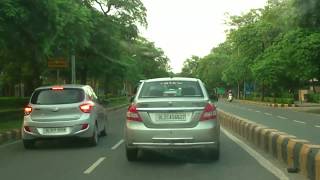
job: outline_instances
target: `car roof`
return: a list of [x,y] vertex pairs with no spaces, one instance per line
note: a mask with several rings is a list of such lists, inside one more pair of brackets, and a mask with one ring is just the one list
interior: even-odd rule
[[91,87],[88,85],[72,84],[65,84],[63,85],[55,85],[47,86],[43,86],[36,88],[36,90],[43,89],[49,89],[54,87],[58,87],[71,88],[79,88],[83,89],[85,87]]
[[169,77],[165,77],[167,78],[159,78],[144,80],[144,82],[151,82],[166,81],[200,81],[200,80],[195,78],[179,77],[171,77],[173,78]]

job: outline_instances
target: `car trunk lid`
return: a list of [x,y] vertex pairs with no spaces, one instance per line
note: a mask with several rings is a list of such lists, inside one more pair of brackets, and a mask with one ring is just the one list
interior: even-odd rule
[[208,101],[201,98],[173,98],[169,100],[161,100],[157,98],[153,98],[155,99],[151,99],[140,101],[136,105],[143,122],[148,128],[190,128],[195,127],[198,123],[202,112],[204,108]]

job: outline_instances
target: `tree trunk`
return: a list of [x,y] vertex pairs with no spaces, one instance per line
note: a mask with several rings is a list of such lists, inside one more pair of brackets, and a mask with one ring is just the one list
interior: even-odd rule
[[244,85],[243,90],[243,99],[246,99],[246,94],[245,83],[245,79],[243,82],[243,87]]
[[264,81],[262,81],[262,88],[261,97],[261,101],[264,101],[265,92],[265,88]]
[[312,78],[312,83],[313,91],[314,95],[316,92],[315,85],[314,78]]
[[237,98],[240,99],[240,83],[241,82],[237,81],[238,88],[237,89]]

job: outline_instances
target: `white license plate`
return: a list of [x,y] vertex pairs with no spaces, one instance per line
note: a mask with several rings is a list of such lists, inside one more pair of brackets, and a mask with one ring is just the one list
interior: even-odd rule
[[67,128],[63,127],[64,128],[43,128],[43,134],[48,135],[56,135],[63,134],[67,133]]
[[157,120],[160,121],[186,121],[186,113],[159,113],[157,116]]

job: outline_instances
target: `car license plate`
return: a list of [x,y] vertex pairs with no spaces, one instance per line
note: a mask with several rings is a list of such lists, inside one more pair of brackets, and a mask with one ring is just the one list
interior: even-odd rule
[[157,120],[160,121],[186,121],[186,113],[159,113],[158,116]]
[[61,128],[43,128],[43,134],[48,135],[55,135],[66,134],[67,132],[67,128],[63,127]]

